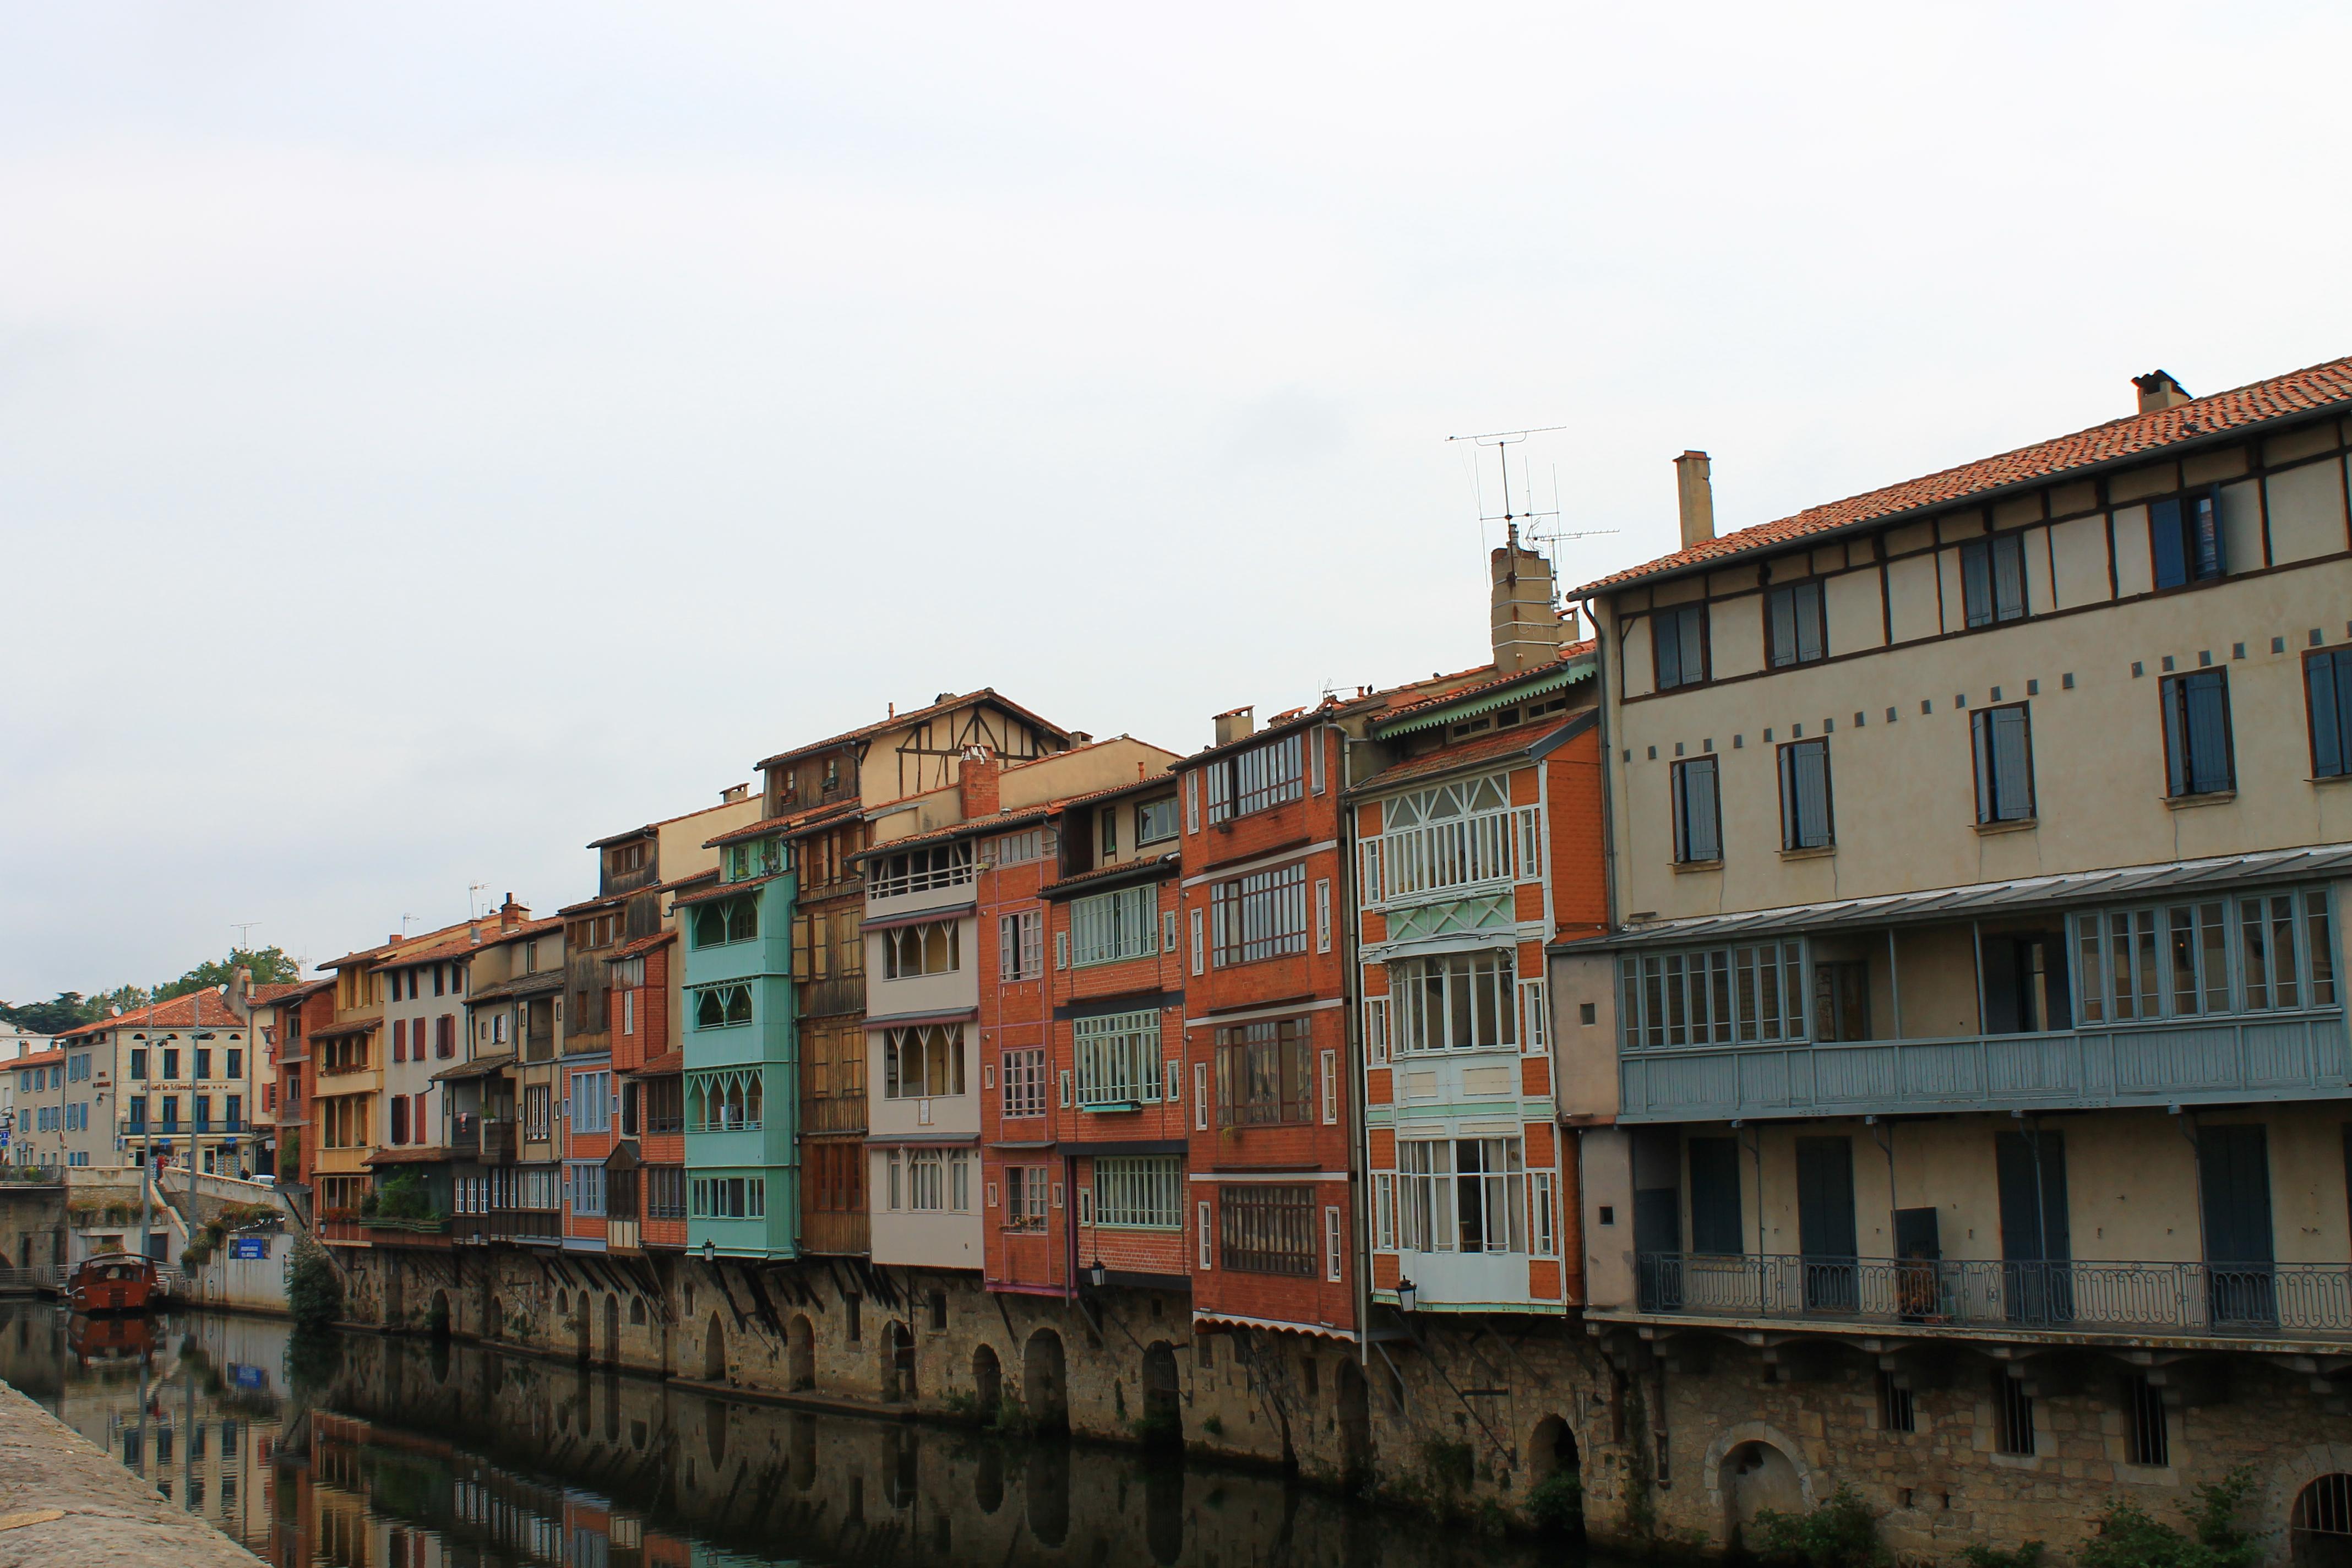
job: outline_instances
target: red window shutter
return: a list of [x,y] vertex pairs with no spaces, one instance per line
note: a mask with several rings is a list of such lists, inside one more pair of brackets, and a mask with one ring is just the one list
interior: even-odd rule
[[395,1063],[406,1060],[406,1033],[407,1026],[405,1020],[394,1020],[393,1031],[393,1050],[392,1058]]

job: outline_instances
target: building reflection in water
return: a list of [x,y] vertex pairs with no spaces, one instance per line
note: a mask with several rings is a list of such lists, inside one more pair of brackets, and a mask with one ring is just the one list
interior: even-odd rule
[[958,1429],[840,1415],[678,1392],[661,1383],[478,1347],[355,1334],[298,1350],[281,1322],[205,1314],[78,1324],[46,1303],[0,1302],[0,1374],[276,1568],[749,1568],[811,1560],[887,1568],[1153,1563],[1223,1568],[1276,1562],[1309,1568],[1526,1568],[1560,1562],[1559,1550],[1445,1531],[1259,1473],[1055,1441],[1031,1443]]

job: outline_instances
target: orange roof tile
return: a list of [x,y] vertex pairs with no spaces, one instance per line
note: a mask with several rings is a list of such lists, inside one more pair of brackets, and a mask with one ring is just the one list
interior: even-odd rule
[[1633,582],[1689,570],[1849,527],[1884,521],[2138,458],[2173,447],[2352,403],[2352,357],[2346,357],[2151,412],[2143,413],[1800,512],[1788,518],[1725,534],[1571,590],[1565,596],[1572,600]]
[[861,808],[856,799],[834,802],[761,820],[730,831],[706,841],[704,847],[713,847],[793,832],[823,819],[857,815]]
[[1595,710],[1588,708],[1545,721],[1514,727],[1467,740],[1397,763],[1359,784],[1348,792],[1351,798],[1362,798],[1415,780],[1533,751],[1565,730],[1594,722]]
[[[1460,686],[1432,692],[1391,704],[1387,712],[1372,721],[1376,726],[1391,718],[1425,707],[1451,702],[1477,693],[1555,673],[1552,665],[1540,665],[1511,674],[1473,680]],[[1567,663],[1591,654],[1596,647],[1595,640],[1588,639],[1561,647],[1555,663]],[[1492,662],[1477,668],[1492,670]],[[1476,674],[1475,669],[1464,674]]]
[[153,1005],[127,1010],[121,1016],[100,1019],[61,1033],[58,1039],[79,1037],[114,1028],[216,1028],[243,1029],[247,1023],[223,1002],[216,989],[208,988]]

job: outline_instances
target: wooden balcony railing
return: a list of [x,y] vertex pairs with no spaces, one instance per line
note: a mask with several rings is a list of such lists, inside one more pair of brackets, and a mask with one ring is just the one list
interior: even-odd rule
[[870,1251],[870,1226],[867,1213],[817,1210],[804,1210],[802,1218],[802,1249],[807,1252],[834,1255],[863,1255]]
[[805,1098],[800,1101],[801,1132],[805,1133],[863,1133],[868,1128],[866,1095],[861,1094]]

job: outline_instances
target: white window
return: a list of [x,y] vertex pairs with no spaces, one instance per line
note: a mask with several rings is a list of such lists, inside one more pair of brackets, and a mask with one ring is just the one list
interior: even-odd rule
[[1036,978],[1042,972],[1042,911],[1029,910],[1001,917],[999,960],[1001,981],[1014,981]]
[[1003,1054],[1003,1114],[1007,1116],[1039,1115],[1046,1110],[1045,1053],[1043,1048],[1006,1050]]
[[1317,952],[1327,952],[1331,949],[1332,931],[1331,885],[1328,879],[1318,879],[1315,885],[1315,910]]
[[582,1162],[569,1164],[572,1212],[576,1215],[592,1216],[604,1215],[605,1211],[605,1173],[601,1163]]
[[1191,959],[1191,973],[1197,976],[1204,972],[1204,910],[1196,907],[1189,910]]
[[1366,997],[1363,1004],[1364,1035],[1367,1055],[1372,1063],[1386,1063],[1390,1058],[1390,1002],[1387,996]]
[[1070,967],[1080,967],[1150,955],[1155,950],[1157,887],[1147,885],[1076,900],[1070,905]]
[[1548,1036],[1548,1020],[1545,983],[1539,979],[1521,981],[1518,985],[1521,1019],[1521,1037],[1526,1050],[1530,1053],[1541,1052],[1546,1046]]
[[950,1178],[950,1211],[961,1214],[971,1212],[971,1173],[974,1159],[974,1152],[968,1150],[950,1151],[949,1165]]
[[974,869],[973,843],[966,840],[876,856],[867,862],[867,891],[869,898],[885,898],[968,884],[972,880]]
[[1530,1239],[1530,1251],[1533,1256],[1549,1258],[1557,1255],[1556,1222],[1553,1203],[1553,1173],[1536,1171],[1528,1173]]
[[1398,1048],[1404,1053],[1516,1046],[1517,1001],[1514,979],[1515,956],[1510,949],[1494,949],[1391,962],[1389,965]]
[[1514,851],[1533,842],[1523,836],[1515,846],[1515,816],[1523,816],[1533,824],[1532,807],[1516,815],[1509,806],[1507,779],[1500,774],[1453,783],[1382,802],[1382,833],[1363,846],[1361,900],[1367,906],[1472,884],[1534,877],[1538,862],[1530,853],[1524,860]]
[[908,1207],[912,1212],[942,1212],[946,1207],[946,1152],[939,1149],[913,1149],[905,1152],[907,1163]]
[[1376,1173],[1373,1178],[1375,1204],[1375,1244],[1381,1250],[1394,1250],[1396,1246],[1395,1223],[1395,1177],[1390,1173]]
[[1324,1212],[1326,1277],[1328,1281],[1337,1283],[1343,1281],[1343,1258],[1341,1212],[1338,1205],[1326,1205]]
[[610,1074],[606,1072],[579,1072],[571,1075],[569,1110],[572,1131],[579,1133],[602,1133],[611,1131]]
[[1037,860],[1042,851],[1042,832],[1036,828],[1023,832],[1001,836],[997,841],[997,861],[1000,866],[1011,866]]
[[1403,1248],[1419,1251],[1479,1253],[1527,1252],[1526,1184],[1519,1138],[1402,1140],[1398,1142],[1400,1240]]
[[1182,1158],[1177,1155],[1098,1156],[1094,1160],[1093,1221],[1103,1226],[1173,1229],[1181,1228],[1183,1185]]
[[1244,816],[1300,798],[1304,792],[1302,735],[1296,731],[1239,751],[1205,764],[1209,779],[1209,818],[1213,823]]
[[1212,1271],[1213,1263],[1213,1243],[1212,1212],[1212,1203],[1202,1200],[1196,1203],[1196,1215],[1198,1258],[1199,1271]]
[[1004,1229],[1015,1231],[1044,1231],[1046,1226],[1047,1168],[1041,1166],[1010,1165],[1004,1167],[1005,1186]]
[[636,1032],[636,992],[633,989],[623,991],[623,1034],[633,1037]]
[[900,927],[880,932],[885,979],[908,978],[961,971],[961,921],[951,920]]
[[1325,1124],[1336,1124],[1339,1120],[1339,1086],[1335,1050],[1326,1048],[1320,1054],[1320,1077],[1322,1120]]
[[1084,1107],[1114,1107],[1158,1102],[1160,1096],[1160,1016],[1155,1009],[1077,1019],[1074,1026],[1077,1103]]
[[965,1067],[961,1024],[890,1029],[885,1033],[883,1071],[885,1100],[923,1099],[961,1095],[965,1092]]
[[1209,1100],[1207,1079],[1209,1066],[1205,1062],[1193,1064],[1193,1099],[1195,1116],[1194,1125],[1196,1130],[1206,1131],[1208,1126]]
[[1212,888],[1214,964],[1221,968],[1307,951],[1308,932],[1305,866],[1297,864],[1214,883]]
[[1164,1068],[1165,1080],[1164,1096],[1166,1101],[1171,1104],[1181,1104],[1181,1063],[1171,1059],[1165,1062]]
[[763,1127],[763,1086],[761,1069],[754,1068],[689,1073],[688,1079],[685,1106],[687,1131],[699,1132],[757,1131]]
[[1070,948],[1068,931],[1055,931],[1055,969],[1067,969],[1069,965]]
[[1319,795],[1326,792],[1326,746],[1323,736],[1318,732],[1311,732],[1305,737],[1310,766],[1312,793]]
[[1070,1108],[1073,1103],[1073,1075],[1070,1069],[1064,1069],[1059,1072],[1059,1103],[1062,1108]]
[[1768,1042],[1805,1038],[1801,947],[1796,941],[1620,958],[1620,1044],[1623,1049],[1695,1045]]
[[895,1149],[887,1152],[886,1157],[887,1176],[886,1188],[886,1208],[891,1212],[900,1212],[905,1206],[902,1186],[903,1177],[903,1152]]
[[1077,1193],[1078,1212],[1077,1224],[1082,1227],[1091,1227],[1094,1224],[1094,1203],[1092,1190],[1082,1186]]
[[1185,780],[1185,792],[1187,832],[1198,833],[1200,825],[1199,804],[1199,775],[1196,772],[1187,773]]
[[1178,941],[1178,918],[1175,910],[1168,910],[1161,913],[1161,952],[1165,953],[1176,952]]

